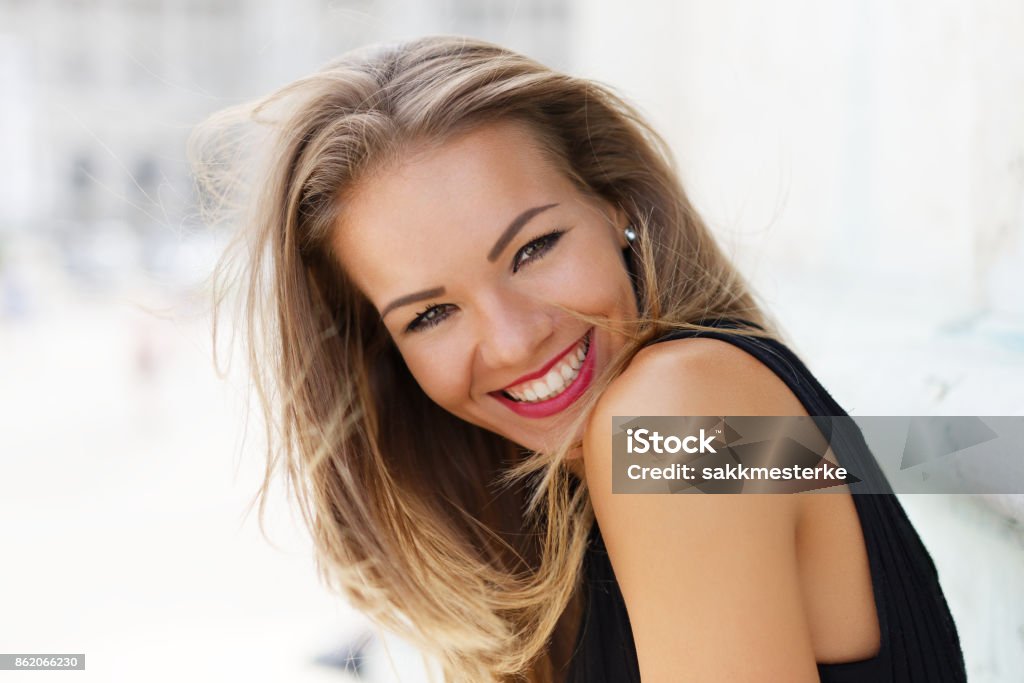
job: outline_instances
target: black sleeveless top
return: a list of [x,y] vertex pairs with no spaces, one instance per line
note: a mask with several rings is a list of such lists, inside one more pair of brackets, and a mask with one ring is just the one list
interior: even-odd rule
[[[835,664],[817,664],[821,683],[948,683],[966,681],[966,671],[958,635],[931,558],[885,478],[857,428],[848,433],[831,433],[831,442],[838,462],[864,480],[871,479],[872,490],[889,492],[881,494],[857,494],[852,496],[864,535],[881,635],[880,653],[871,659]],[[567,683],[639,683],[640,675],[635,644],[625,606],[596,519],[590,533],[590,544],[584,562],[585,607]],[[731,342],[761,361],[785,382],[811,416],[843,416],[847,415],[792,351],[778,341],[729,334],[727,329],[736,325],[727,321],[703,322],[723,331],[673,331],[655,342],[692,337],[707,337]],[[685,669],[681,663],[680,679],[685,680]]]

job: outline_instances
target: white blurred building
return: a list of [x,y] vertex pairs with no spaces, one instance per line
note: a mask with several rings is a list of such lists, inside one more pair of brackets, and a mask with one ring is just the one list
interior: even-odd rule
[[33,164],[32,144],[33,130],[33,100],[28,68],[29,50],[25,42],[12,35],[0,35],[0,97],[2,101],[0,108],[0,192],[0,235],[28,221],[33,211],[33,176],[30,171]]
[[152,267],[160,242],[179,239],[184,231],[198,227],[184,144],[192,127],[212,111],[269,92],[347,50],[372,41],[441,32],[475,34],[508,44],[562,67],[570,47],[566,40],[567,2],[538,0],[514,3],[455,0],[412,1],[250,0],[0,0],[0,141],[3,145],[3,163],[0,169],[0,228],[27,230],[56,238],[70,270],[102,270],[135,258]]
[[929,12],[909,2],[820,3],[814,0],[694,2],[668,3],[656,0],[626,3],[578,1],[580,37],[574,59],[590,75],[621,86],[650,115],[676,151],[693,198],[714,227],[732,243],[746,270],[770,292],[782,269],[803,273],[813,283],[843,279],[853,294],[871,291],[881,312],[908,302],[930,318],[948,322],[988,311],[1024,322],[1024,125],[1024,65],[1020,43],[1024,27],[1024,4],[1014,0],[948,4]]

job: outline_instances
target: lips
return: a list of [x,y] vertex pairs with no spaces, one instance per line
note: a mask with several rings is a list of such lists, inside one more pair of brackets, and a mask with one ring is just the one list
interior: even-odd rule
[[564,353],[552,363],[547,371],[541,376],[517,383],[508,387],[504,391],[505,395],[520,402],[532,403],[556,397],[575,381],[579,373],[589,347],[589,334],[574,345],[568,352]]
[[526,417],[541,418],[560,412],[573,403],[588,387],[593,377],[594,371],[593,328],[587,334],[539,370],[521,378],[501,391],[491,392],[492,396],[515,413]]

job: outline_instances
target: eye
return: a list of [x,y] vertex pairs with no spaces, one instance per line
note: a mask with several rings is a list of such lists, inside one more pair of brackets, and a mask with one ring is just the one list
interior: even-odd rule
[[432,327],[436,325],[448,317],[451,306],[450,304],[435,304],[428,307],[416,315],[406,328],[406,332],[413,332]]
[[515,255],[513,259],[512,268],[513,272],[517,272],[522,265],[535,261],[543,257],[558,241],[564,234],[566,230],[555,230],[533,240],[519,250]]

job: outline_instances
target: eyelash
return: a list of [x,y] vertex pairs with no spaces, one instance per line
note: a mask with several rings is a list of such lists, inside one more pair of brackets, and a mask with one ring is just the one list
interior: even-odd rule
[[[557,229],[538,237],[522,247],[514,256],[512,262],[512,272],[516,273],[523,266],[543,258],[565,233],[564,229]],[[445,319],[448,315],[436,315],[437,311],[444,311],[452,305],[449,304],[431,304],[422,311],[416,314],[413,320],[406,328],[406,332],[415,332],[434,327]],[[519,261],[520,257],[532,247],[535,249],[527,260]],[[431,318],[425,317],[434,314]]]
[[[542,258],[559,240],[566,230],[556,229],[533,240],[517,251],[513,259],[512,266],[513,272],[518,272],[518,269],[523,265],[534,262]],[[539,251],[527,261],[520,262],[519,257],[529,249],[539,245]]]

